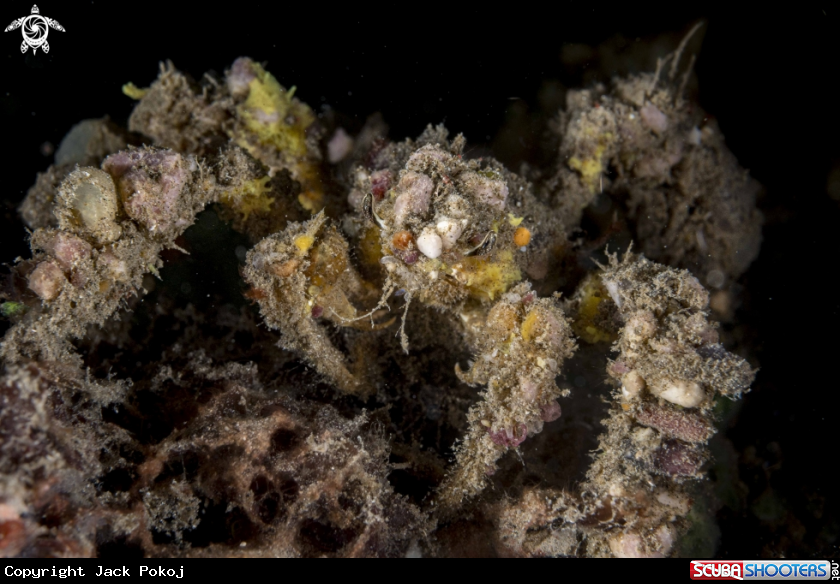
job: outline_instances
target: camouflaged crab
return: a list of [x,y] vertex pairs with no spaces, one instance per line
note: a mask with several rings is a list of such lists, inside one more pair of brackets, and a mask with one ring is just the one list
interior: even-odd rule
[[[168,65],[147,90],[127,85],[123,91],[139,100],[128,127],[153,145],[134,149],[138,135],[113,137],[103,123],[76,133],[62,163],[41,176],[22,206],[32,233],[33,258],[15,265],[16,291],[8,303],[16,321],[4,339],[1,353],[10,367],[43,361],[81,362],[70,341],[106,321],[144,288],[143,276],[158,273],[164,249],[181,249],[176,241],[207,205],[255,244],[244,257],[241,274],[265,324],[279,335],[279,346],[315,369],[320,380],[363,405],[374,399],[395,409],[391,428],[415,424],[397,370],[427,391],[425,411],[431,421],[449,418],[461,437],[442,446],[432,454],[418,446],[415,433],[388,446],[410,467],[429,469],[431,487],[410,514],[413,527],[453,523],[465,505],[475,510],[508,450],[516,451],[560,417],[564,367],[583,345],[614,387],[614,402],[595,462],[577,493],[523,489],[515,500],[486,494],[500,552],[521,555],[572,555],[587,538],[589,555],[668,555],[692,508],[686,482],[702,477],[716,396],[736,397],[747,390],[755,372],[719,344],[715,325],[708,320],[709,293],[679,262],[699,257],[702,270],[724,274],[717,282],[736,279],[750,258],[730,259],[732,247],[756,251],[755,184],[745,176],[712,127],[696,128],[703,114],[685,107],[675,83],[644,75],[616,81],[614,90],[594,101],[589,89],[571,93],[557,124],[560,148],[556,165],[537,182],[511,172],[495,159],[466,157],[464,136],[449,140],[446,128],[429,126],[417,139],[389,143],[374,122],[353,139],[344,132],[325,160],[322,121],[260,65],[242,57],[221,80],[210,77],[201,87]],[[645,220],[624,223],[624,233],[648,250],[651,241],[668,240],[670,267],[630,254],[598,270],[586,260],[577,230],[583,210],[598,196],[596,184],[611,196],[626,217],[647,213],[671,219],[660,229]],[[296,507],[292,517],[323,542],[327,527],[311,518],[320,498],[309,491],[313,505]],[[299,447],[318,460],[322,446],[282,434],[280,442],[293,453]],[[746,218],[743,234],[722,221],[713,239],[711,224],[734,209]],[[568,268],[574,294],[562,299],[556,283]],[[180,375],[165,367],[154,383],[180,382]],[[207,433],[222,440],[225,431],[209,415]],[[186,530],[195,528],[197,503],[191,498]],[[704,215],[684,218],[688,198]],[[481,388],[460,402],[446,393]],[[376,494],[390,501],[391,492],[377,482]],[[259,415],[284,417],[266,405]],[[143,468],[144,481],[162,470]],[[329,541],[343,542],[342,530]],[[385,477],[384,466],[370,476]],[[735,193],[721,202],[720,191]]]
[[[293,225],[273,239],[291,241],[297,249],[295,256],[283,255],[283,260],[275,260],[276,247],[257,247],[249,257],[246,278],[260,290],[268,287],[258,274],[272,271],[279,290],[286,290],[285,281],[300,268],[309,271],[305,285],[301,284],[299,301],[319,309],[338,326],[356,324],[386,306],[388,298],[395,292],[404,299],[403,323],[412,300],[452,313],[464,320],[474,319],[522,278],[531,260],[528,246],[533,232],[540,236],[557,233],[557,226],[534,197],[531,185],[509,172],[495,161],[464,160],[461,154],[465,141],[460,135],[450,146],[443,128],[427,131],[415,145],[409,143],[388,146],[380,155],[382,168],[356,168],[349,200],[357,209],[343,224],[359,241],[360,259],[374,275],[368,289],[377,282],[382,292],[377,304],[362,315],[344,303],[351,289],[361,286],[350,264],[346,243],[341,250],[329,241],[342,238],[334,228],[322,229],[326,218],[320,215],[302,226]],[[346,288],[339,300],[324,298],[324,287],[312,279],[319,272],[311,266],[310,251],[318,258],[326,255],[331,261],[320,260],[327,274],[334,271],[349,279],[342,285],[329,275],[327,289]],[[402,349],[408,353],[409,342],[402,326],[400,330]],[[304,231],[307,244],[301,243]]]
[[[414,144],[393,145],[380,155],[382,163],[375,169],[356,168],[349,200],[357,204],[356,214],[346,223],[363,245],[361,259],[380,272],[373,278],[382,292],[377,303],[369,291],[376,286],[363,281],[351,264],[347,244],[334,226],[327,226],[323,214],[264,240],[248,254],[245,276],[255,291],[266,321],[283,334],[283,346],[297,350],[337,386],[351,393],[370,393],[361,362],[352,362],[333,347],[318,317],[335,326],[373,330],[394,322],[373,323],[396,291],[404,299],[400,341],[403,351],[409,354],[409,339],[405,332],[406,314],[413,301],[449,313],[479,360],[469,373],[459,373],[468,385],[490,385],[486,401],[469,413],[472,432],[459,450],[457,470],[442,489],[443,504],[456,507],[464,496],[480,492],[487,473],[492,473],[496,460],[508,449],[517,447],[528,435],[540,432],[544,421],[559,418],[557,377],[563,360],[572,354],[574,347],[569,326],[555,298],[540,299],[522,277],[531,259],[528,246],[532,232],[545,243],[560,231],[545,208],[534,197],[531,185],[491,160],[463,160],[464,140],[460,135],[450,145],[442,128],[430,130]],[[357,309],[351,299],[361,306],[367,294],[366,310]]]

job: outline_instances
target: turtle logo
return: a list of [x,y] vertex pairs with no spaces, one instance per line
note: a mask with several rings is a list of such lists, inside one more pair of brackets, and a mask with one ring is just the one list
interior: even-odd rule
[[21,45],[21,52],[24,53],[31,47],[34,55],[40,47],[45,53],[48,53],[50,48],[47,39],[48,31],[50,27],[59,31],[64,32],[65,30],[57,21],[40,15],[40,11],[37,5],[33,5],[30,15],[13,21],[5,30],[4,33],[21,27],[24,41]]

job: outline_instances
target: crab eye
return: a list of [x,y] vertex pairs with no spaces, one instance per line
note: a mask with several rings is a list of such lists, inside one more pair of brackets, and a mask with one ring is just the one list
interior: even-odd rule
[[464,254],[468,256],[481,255],[486,255],[491,252],[496,242],[496,233],[490,230],[479,245]]
[[374,208],[373,203],[374,198],[372,193],[369,193],[364,197],[362,206],[364,215],[368,221],[376,223],[383,230],[387,229],[387,224],[379,217]]

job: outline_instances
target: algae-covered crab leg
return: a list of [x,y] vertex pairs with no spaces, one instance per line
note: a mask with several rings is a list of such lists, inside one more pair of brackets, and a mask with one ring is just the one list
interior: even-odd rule
[[693,507],[688,485],[705,476],[704,465],[710,457],[707,442],[715,432],[713,406],[722,397],[736,399],[749,388],[755,373],[746,361],[728,352],[719,342],[716,323],[708,321],[709,294],[690,272],[667,267],[628,252],[621,261],[612,255],[609,265],[596,276],[609,294],[604,303],[610,304],[622,326],[612,348],[620,353],[606,368],[616,387],[609,417],[603,422],[607,430],[600,438],[599,451],[582,487],[585,516],[611,516],[622,521],[606,520],[587,532],[591,554],[625,557],[653,557],[671,554],[679,534],[687,528],[686,517]]
[[461,380],[471,385],[486,385],[481,401],[469,410],[467,435],[458,447],[455,466],[440,488],[437,502],[444,512],[458,507],[464,499],[476,495],[484,488],[487,478],[496,470],[496,462],[506,451],[518,447],[528,436],[541,432],[545,422],[556,420],[560,415],[560,407],[556,400],[562,393],[555,381],[563,361],[572,355],[576,346],[572,338],[571,329],[556,298],[537,298],[528,282],[515,287],[493,306],[478,336],[478,347],[475,362],[467,373],[456,369]]
[[253,287],[249,295],[259,302],[262,314],[269,326],[282,332],[280,344],[283,348],[301,353],[324,376],[344,392],[361,395],[368,394],[372,389],[364,379],[352,372],[345,356],[333,345],[319,319],[328,320],[339,326],[351,326],[371,330],[390,324],[394,320],[378,326],[366,317],[373,315],[359,315],[349,298],[365,298],[369,294],[350,263],[347,243],[334,226],[328,224],[323,211],[305,223],[291,223],[284,231],[265,238],[247,254],[244,278]]

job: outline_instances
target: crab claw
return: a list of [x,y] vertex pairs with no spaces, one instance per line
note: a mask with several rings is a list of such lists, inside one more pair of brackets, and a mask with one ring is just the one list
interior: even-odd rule
[[47,54],[48,53],[50,48],[49,47],[48,43],[45,41],[44,41],[41,48],[42,48],[45,54]]

